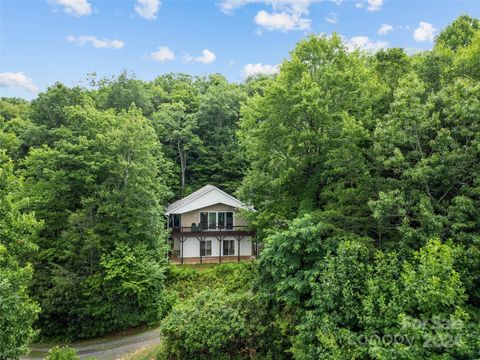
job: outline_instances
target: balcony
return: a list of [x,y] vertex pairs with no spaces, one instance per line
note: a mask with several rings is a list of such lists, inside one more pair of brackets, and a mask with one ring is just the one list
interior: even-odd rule
[[250,230],[248,226],[234,226],[230,225],[222,226],[201,224],[197,225],[192,223],[192,226],[184,227],[174,227],[170,228],[172,237],[192,237],[203,238],[209,236],[217,237],[232,236],[254,236],[254,231]]

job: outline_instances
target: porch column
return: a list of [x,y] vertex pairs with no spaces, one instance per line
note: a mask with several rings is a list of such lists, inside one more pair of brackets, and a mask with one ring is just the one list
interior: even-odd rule
[[199,242],[199,250],[200,260],[200,264],[202,264],[202,258],[201,245],[202,241],[203,241],[207,238],[205,237],[200,237],[198,236],[196,237]]
[[221,259],[222,253],[222,243],[225,238],[225,236],[216,236],[216,238],[219,243],[219,263],[223,262],[222,261],[222,257]]
[[237,257],[237,262],[241,261],[240,260],[240,241],[245,237],[243,236],[234,236],[237,241],[237,246],[238,250]]
[[185,238],[181,237],[183,238],[179,238],[179,239],[181,242],[181,263],[183,266],[184,252],[184,244]]

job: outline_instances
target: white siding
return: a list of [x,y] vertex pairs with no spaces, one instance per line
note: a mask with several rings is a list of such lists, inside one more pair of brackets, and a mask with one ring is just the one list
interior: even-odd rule
[[[197,238],[191,237],[193,238],[187,238],[184,243],[183,248],[184,253],[183,258],[193,257],[200,257],[200,243]],[[252,252],[251,237],[244,237],[240,242],[240,256],[251,256]],[[219,257],[219,241],[214,237],[206,237],[205,240],[212,241],[212,257]],[[235,240],[235,256],[237,256],[238,246],[238,242],[232,237],[228,236],[223,240]],[[178,241],[178,248],[181,249],[181,245]]]

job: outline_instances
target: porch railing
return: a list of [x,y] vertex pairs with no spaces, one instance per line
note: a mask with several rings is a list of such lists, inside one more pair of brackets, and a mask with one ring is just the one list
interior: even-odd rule
[[201,224],[197,225],[193,224],[191,226],[185,227],[171,227],[172,233],[200,232],[219,231],[234,232],[238,232],[240,231],[245,232],[249,231],[249,226],[237,226],[225,225],[221,226],[215,225],[205,225]]

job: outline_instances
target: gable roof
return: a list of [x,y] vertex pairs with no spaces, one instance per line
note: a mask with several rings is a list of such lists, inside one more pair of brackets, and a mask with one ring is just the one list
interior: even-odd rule
[[237,199],[223,191],[212,185],[207,185],[203,187],[185,197],[176,201],[169,205],[165,213],[166,215],[175,214],[180,214],[208,206],[214,205],[220,203],[228,205],[237,208],[242,208],[246,209],[250,208]]

